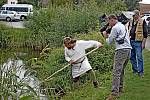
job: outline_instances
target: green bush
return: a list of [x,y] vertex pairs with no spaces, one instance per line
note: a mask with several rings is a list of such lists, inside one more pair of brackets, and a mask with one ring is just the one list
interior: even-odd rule
[[113,63],[113,56],[114,52],[113,47],[111,47],[107,45],[105,45],[105,47],[100,49],[93,53],[89,56],[88,56],[90,63],[94,70],[95,70],[101,73],[105,73],[111,70],[113,66],[112,67]]
[[31,30],[32,34],[30,38],[33,44],[41,45],[42,44],[50,44],[51,47],[57,47],[61,45],[62,41],[61,41],[64,37],[65,36],[70,35],[74,35],[77,33],[84,33],[89,31],[90,30],[94,30],[96,29],[98,25],[98,21],[97,21],[99,13],[100,13],[97,6],[96,6],[95,2],[91,2],[91,4],[87,4],[76,6],[69,5],[67,6],[51,7],[47,9],[42,9],[34,13],[33,19],[32,17],[29,21],[29,22],[26,23],[26,27],[30,30]]
[[126,6],[124,2],[121,0],[117,0],[109,2],[111,1],[107,0],[109,1],[105,0],[101,1],[103,0],[96,0],[98,4],[102,10],[103,13],[105,13],[109,14],[116,13],[117,15],[118,11],[122,11],[126,10]]
[[22,47],[29,38],[30,34],[30,32],[25,29],[16,29],[8,27],[3,24],[0,23],[0,48],[4,48],[8,47],[12,48],[10,47]]
[[27,27],[31,30],[36,34],[44,32],[50,32],[65,33],[65,35],[69,34],[78,33],[86,32],[91,29],[95,29],[97,26],[97,20],[100,13],[99,9],[95,2],[90,2],[90,3],[78,5],[76,6],[71,5],[63,6],[54,7],[50,7],[47,9],[41,10],[35,13],[32,19],[27,23]]

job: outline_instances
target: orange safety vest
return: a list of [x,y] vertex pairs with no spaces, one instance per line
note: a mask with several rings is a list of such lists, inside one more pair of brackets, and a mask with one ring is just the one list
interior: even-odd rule
[[[136,34],[135,39],[137,41],[142,41],[144,37],[143,36],[143,19],[139,19],[139,21],[138,21],[135,33]],[[129,23],[129,28],[128,26],[129,30],[129,34],[130,33],[132,26],[133,21],[132,19]]]

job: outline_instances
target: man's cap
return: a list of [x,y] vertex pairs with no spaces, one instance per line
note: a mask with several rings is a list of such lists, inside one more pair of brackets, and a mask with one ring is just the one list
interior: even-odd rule
[[75,43],[76,42],[76,38],[75,40],[74,38],[70,36],[71,37],[66,37],[62,40],[64,40],[64,44],[69,43]]
[[140,15],[140,11],[138,10],[134,10],[133,13],[133,15]]

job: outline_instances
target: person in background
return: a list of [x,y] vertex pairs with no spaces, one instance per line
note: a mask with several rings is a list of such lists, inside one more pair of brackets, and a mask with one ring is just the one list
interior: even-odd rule
[[132,48],[130,44],[129,34],[125,26],[126,25],[124,25],[120,22],[118,22],[118,20],[116,16],[115,15],[111,15],[108,17],[108,21],[109,25],[113,28],[112,29],[110,33],[111,34],[107,34],[106,30],[105,32],[104,30],[103,35],[106,39],[106,41],[108,44],[112,44],[114,40],[116,48],[115,50],[114,61],[113,72],[112,85],[112,89],[111,93],[107,98],[106,100],[113,100],[117,98],[122,91],[123,93],[123,84],[124,74],[124,70],[129,60],[130,56],[131,48]]
[[148,34],[150,34],[150,17],[148,17],[147,20],[149,22],[147,22]]
[[142,77],[143,77],[144,70],[143,65],[143,59],[142,52],[145,47],[146,40],[148,36],[146,21],[141,19],[140,16],[140,12],[138,10],[134,10],[133,13],[134,13],[133,18],[129,23],[129,25],[130,39],[131,45],[132,47],[130,60],[132,65],[133,73],[133,74],[137,74],[137,72],[139,76]]
[[72,70],[72,76],[74,84],[75,89],[77,86],[78,88],[79,83],[79,79],[81,75],[85,73],[88,73],[92,76],[90,77],[93,82],[94,87],[98,87],[98,82],[97,82],[95,74],[89,62],[87,57],[85,56],[84,56],[86,52],[85,51],[86,49],[94,47],[99,47],[100,49],[103,45],[99,42],[91,40],[87,41],[81,40],[76,40],[70,37],[65,37],[64,39],[65,53],[65,57],[66,61],[67,61],[71,64]]

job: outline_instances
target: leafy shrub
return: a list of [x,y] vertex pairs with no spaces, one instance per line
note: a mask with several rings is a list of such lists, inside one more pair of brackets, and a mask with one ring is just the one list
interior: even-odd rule
[[122,0],[117,0],[109,2],[111,1],[109,0],[108,1],[106,0],[101,1],[103,0],[96,0],[101,9],[103,9],[102,12],[105,13],[109,14],[113,13],[117,13],[118,11],[122,11],[126,10],[126,6]]
[[25,43],[27,39],[28,41],[29,35],[30,37],[30,32],[29,31],[25,31],[25,29],[16,29],[8,27],[0,23],[0,48],[4,48],[8,47],[12,48],[10,47],[22,47]]
[[113,66],[112,67],[113,63],[113,54],[114,52],[113,47],[111,47],[107,45],[105,45],[105,47],[100,49],[93,53],[89,56],[88,57],[92,67],[93,67],[93,69],[101,73],[105,73],[111,70]]
[[20,72],[22,65],[16,65],[19,63],[17,63],[18,61],[14,59],[9,59],[8,62],[4,63],[4,65],[0,65],[0,99],[5,100],[11,99],[12,100],[17,100],[17,99],[21,100],[25,100],[25,98],[32,99],[30,98],[37,100],[38,97],[36,91],[32,88],[28,82],[27,78],[29,78],[29,76],[28,76],[30,73],[27,74],[22,76],[23,77],[19,77],[21,70]]
[[95,29],[95,28],[97,25],[97,20],[100,13],[98,8],[95,2],[90,2],[90,3],[78,5],[77,6],[69,5],[65,6],[51,7],[47,8],[49,9],[44,9],[39,11],[35,13],[32,19],[27,23],[27,27],[31,30],[36,34],[43,32],[52,32],[63,33],[67,34],[80,33],[88,31],[90,29]]

